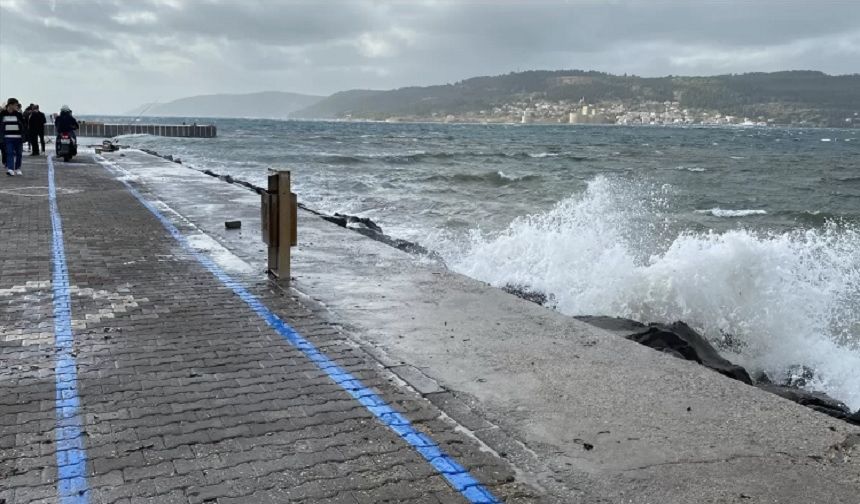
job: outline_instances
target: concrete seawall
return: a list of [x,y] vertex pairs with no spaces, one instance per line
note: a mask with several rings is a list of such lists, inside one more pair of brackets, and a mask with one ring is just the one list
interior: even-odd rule
[[[697,365],[646,348],[445,269],[300,211],[299,244],[293,259],[294,289],[316,311],[377,357],[378,361],[437,405],[490,450],[510,460],[519,470],[518,476],[560,502],[690,503],[694,502],[797,503],[856,503],[860,482],[860,429],[728,378]],[[264,271],[265,257],[259,235],[259,196],[182,166],[134,151],[104,156],[125,171],[146,196],[162,203],[224,246],[230,260],[240,260],[258,272]],[[242,231],[224,230],[224,220],[242,219]]]
[[[147,124],[109,124],[81,121],[77,136],[88,137],[101,137],[108,138],[121,135],[136,134],[145,134],[168,137],[201,138],[216,138],[218,129],[213,125],[193,125]],[[45,136],[55,136],[55,128],[53,124],[46,124],[45,129]]]

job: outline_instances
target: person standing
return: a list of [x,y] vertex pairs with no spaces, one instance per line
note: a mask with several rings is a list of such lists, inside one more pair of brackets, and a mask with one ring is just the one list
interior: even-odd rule
[[28,137],[32,146],[32,155],[37,157],[40,153],[40,144],[41,146],[41,152],[45,152],[44,128],[47,121],[45,115],[40,110],[38,104],[34,104],[31,113],[27,122],[28,132]]
[[[29,128],[28,124],[31,113],[32,113],[33,105],[32,103],[23,110],[22,115],[24,119],[24,129],[23,133],[25,142],[24,145],[27,151],[32,151],[32,142],[31,142],[28,134]],[[20,109],[20,103],[19,105],[19,111]]]
[[[6,163],[6,150],[4,133],[4,129],[0,121],[0,161],[2,161],[2,165],[5,169]],[[4,100],[0,105],[0,112],[5,112],[7,104]]]
[[0,126],[2,129],[6,150],[6,161],[7,175],[22,175],[21,169],[23,150],[23,137],[25,133],[24,120],[23,116],[20,111],[20,104],[16,98],[8,98],[6,109],[0,112]]

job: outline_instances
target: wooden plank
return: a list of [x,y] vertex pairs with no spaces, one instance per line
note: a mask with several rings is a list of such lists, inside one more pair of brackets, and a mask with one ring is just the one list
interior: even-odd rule
[[269,203],[268,220],[268,233],[269,237],[268,248],[268,268],[271,273],[276,274],[278,267],[278,246],[276,235],[278,227],[277,199],[278,183],[278,174],[273,174],[268,176],[268,194]]
[[290,181],[290,171],[280,171],[278,174],[278,243],[278,254],[277,252],[278,263],[277,274],[279,282],[284,285],[288,285],[290,278],[290,239],[292,232],[292,219]]
[[297,246],[297,208],[298,210],[297,201],[297,195],[294,193],[290,193],[290,203],[291,223],[290,246]]
[[271,243],[269,235],[269,215],[270,199],[268,193],[260,194],[261,200],[261,236],[264,243],[268,245]]

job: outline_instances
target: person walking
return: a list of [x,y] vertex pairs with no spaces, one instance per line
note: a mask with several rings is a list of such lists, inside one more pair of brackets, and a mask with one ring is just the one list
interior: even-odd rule
[[[4,133],[4,129],[1,122],[0,124],[0,161],[2,161],[2,165],[5,169],[6,163],[6,150]],[[7,104],[4,100],[0,105],[0,112],[5,112]]]
[[[31,113],[32,113],[33,105],[32,103],[23,110],[22,115],[24,119],[24,129],[23,131],[25,143],[24,144],[26,151],[31,152],[32,150],[32,142],[31,142],[28,134],[29,128],[28,124]],[[20,103],[19,105],[19,111],[20,109]]]
[[6,161],[7,175],[22,175],[21,169],[23,150],[23,137],[25,134],[24,119],[20,109],[20,104],[16,98],[9,98],[5,109],[0,114],[0,127],[2,127],[3,136],[6,150]]
[[27,120],[28,136],[32,146],[32,155],[37,157],[40,153],[40,144],[41,146],[41,152],[45,152],[44,128],[47,120],[44,114],[40,110],[38,104],[34,104],[28,122]]

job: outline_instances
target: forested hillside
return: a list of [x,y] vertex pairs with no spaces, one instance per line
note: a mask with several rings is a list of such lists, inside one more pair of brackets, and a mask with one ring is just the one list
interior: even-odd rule
[[297,117],[316,118],[340,118],[344,117],[382,119],[393,116],[425,117],[433,115],[458,114],[487,109],[526,99],[575,102],[581,99],[588,103],[620,103],[631,107],[651,102],[676,101],[683,108],[714,111],[726,114],[751,117],[766,116],[780,123],[804,123],[823,126],[844,126],[845,118],[860,110],[860,74],[833,76],[813,71],[794,71],[696,77],[671,76],[655,78],[613,75],[594,71],[531,71],[488,77],[475,77],[452,84],[421,87],[410,87],[387,91],[348,91],[335,94],[293,114]]

